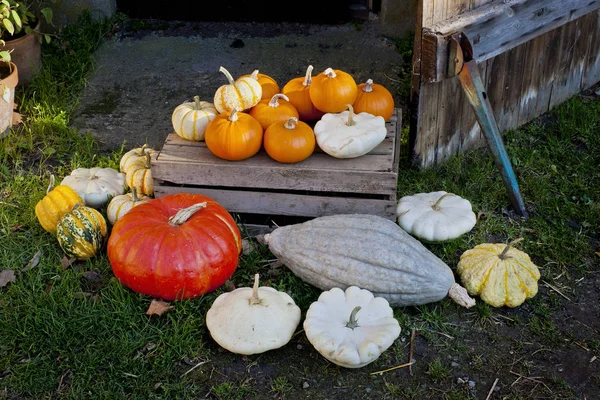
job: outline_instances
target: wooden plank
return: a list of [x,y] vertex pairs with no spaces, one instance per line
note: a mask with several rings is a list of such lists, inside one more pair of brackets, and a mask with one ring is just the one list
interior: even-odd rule
[[600,9],[600,0],[515,0],[508,2],[497,0],[467,12],[428,26],[424,25],[423,58],[423,66],[422,75],[430,82],[440,81],[447,78],[448,49],[446,36],[458,32],[464,32],[470,40],[473,46],[474,59],[481,62],[503,53],[547,32],[557,28],[585,15]]
[[171,186],[158,186],[155,190],[155,196],[160,197],[172,193],[178,193],[182,191],[201,194],[212,198],[225,207],[229,212],[244,213],[253,213],[294,216],[314,217],[327,215],[357,213],[364,214],[376,214],[394,220],[396,204],[394,199],[387,200],[306,195],[283,193],[261,192],[189,187],[184,188]]
[[582,82],[582,89],[586,89],[592,86],[598,82],[600,82],[600,10],[595,13],[591,13],[584,18],[588,19],[589,27],[587,30],[589,37],[586,39],[589,44],[588,54],[586,60]]

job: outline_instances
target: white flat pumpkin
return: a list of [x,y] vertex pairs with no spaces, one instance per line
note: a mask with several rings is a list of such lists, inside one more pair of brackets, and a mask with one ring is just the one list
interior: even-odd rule
[[124,193],[125,187],[125,175],[112,168],[103,168],[95,167],[93,168],[78,168],[74,170],[62,180],[61,185],[67,185],[77,192],[87,206],[95,208],[99,208],[108,202],[111,198]]
[[476,216],[469,201],[459,196],[442,191],[427,193],[420,193],[403,197],[399,200],[396,213],[400,227],[412,235],[429,242],[439,242],[454,239],[470,231],[476,225]]
[[384,118],[380,116],[375,116],[365,112],[355,114],[351,105],[348,105],[348,111],[344,111],[340,113],[327,113],[315,124],[314,131],[318,145],[324,152],[336,158],[354,158],[367,154],[383,141],[386,137],[387,131]]
[[303,326],[308,339],[318,352],[331,362],[347,368],[357,368],[362,367],[376,360],[383,352],[389,348],[400,334],[401,330],[400,325],[393,315],[393,311],[387,300],[381,297],[375,297],[370,291],[352,286],[343,291],[339,288],[334,288],[321,294],[316,302],[312,303],[307,312]]
[[282,347],[289,342],[300,321],[301,315],[300,309],[288,294],[269,287],[259,287],[259,275],[255,274],[254,287],[238,288],[229,293],[221,294],[213,303],[206,316],[206,324],[212,338],[222,347],[234,353],[248,355],[255,354]]

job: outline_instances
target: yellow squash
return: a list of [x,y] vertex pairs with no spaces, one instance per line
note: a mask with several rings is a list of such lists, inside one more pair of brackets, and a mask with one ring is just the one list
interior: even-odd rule
[[53,234],[56,234],[56,227],[61,217],[65,214],[71,211],[76,204],[83,204],[83,200],[71,187],[64,185],[60,185],[54,188],[54,175],[51,175],[49,185],[46,196],[37,203],[35,207],[35,214],[43,229]]

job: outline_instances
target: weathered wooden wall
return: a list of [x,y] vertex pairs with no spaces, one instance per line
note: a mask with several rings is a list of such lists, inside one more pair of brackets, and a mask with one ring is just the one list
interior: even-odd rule
[[[577,93],[600,81],[600,11],[594,11],[497,56],[482,62],[479,66],[495,116],[501,131],[518,127],[538,116]],[[413,86],[419,84],[418,88],[413,87],[416,118],[411,119],[414,125],[411,129],[411,145],[415,162],[422,167],[442,163],[452,155],[486,145],[478,124],[457,78],[447,79],[437,83],[427,83],[418,78],[413,80]],[[490,2],[493,0],[422,0],[422,27],[427,27]],[[419,74],[419,64],[421,55],[415,46],[415,77]],[[421,34],[418,28],[416,34]]]

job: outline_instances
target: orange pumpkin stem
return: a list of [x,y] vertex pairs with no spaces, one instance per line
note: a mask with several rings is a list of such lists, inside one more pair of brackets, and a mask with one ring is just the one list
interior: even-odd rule
[[201,202],[193,205],[189,207],[179,210],[175,215],[170,217],[168,223],[172,226],[178,226],[184,223],[195,213],[201,209],[207,207],[207,202]]
[[368,93],[372,92],[373,88],[372,89],[373,81],[372,79],[368,79],[365,83],[365,84],[362,89],[363,91]]
[[283,99],[289,102],[289,98],[285,95],[280,93],[273,95],[269,103],[268,102],[269,107],[271,107],[275,108],[279,106],[279,102],[278,101],[279,99]]
[[200,100],[199,96],[194,96],[194,109],[197,110],[201,110],[202,108],[200,101]]
[[347,104],[348,110],[349,110],[348,119],[346,126],[352,126],[356,124],[356,123],[353,118],[354,117],[354,113],[353,106],[349,104]]
[[501,260],[506,260],[504,259],[509,258],[507,255],[508,252],[511,247],[514,247],[514,243],[515,244],[523,240],[523,238],[518,238],[508,243],[504,249],[503,249],[502,253],[498,256]]
[[251,305],[261,304],[261,300],[258,296],[259,280],[259,274],[255,274],[254,279],[254,286],[253,284],[252,294],[249,303]]
[[312,83],[312,72],[314,68],[312,65],[309,65],[306,71],[306,73],[305,78],[303,82],[303,86],[310,86]]
[[233,85],[235,82],[232,76],[229,72],[228,70],[221,66],[219,70],[221,72],[225,75],[230,85]]
[[336,78],[337,75],[336,75],[335,71],[331,68],[327,68],[323,73],[329,78],[331,79]]
[[241,110],[237,107],[234,107],[231,111],[229,116],[228,119],[229,121],[234,122],[238,120],[238,116],[237,113]]
[[291,117],[284,125],[285,128],[291,130],[296,128],[298,120],[299,119],[295,117]]

